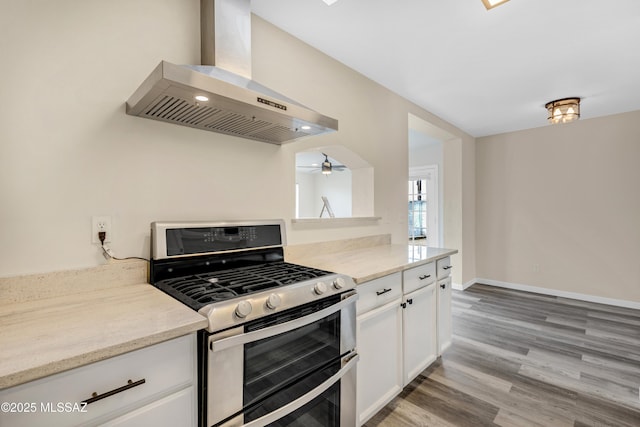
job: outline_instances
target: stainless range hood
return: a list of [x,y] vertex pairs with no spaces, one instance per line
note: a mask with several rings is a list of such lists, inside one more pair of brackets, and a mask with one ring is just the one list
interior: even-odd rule
[[201,0],[201,65],[177,65],[164,61],[159,64],[129,99],[126,106],[127,114],[275,144],[280,144],[304,137],[338,130],[338,121],[318,113],[251,80],[251,11],[250,0]]

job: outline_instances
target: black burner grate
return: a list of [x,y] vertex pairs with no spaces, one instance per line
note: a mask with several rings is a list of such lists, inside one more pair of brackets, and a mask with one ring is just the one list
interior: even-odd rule
[[326,271],[284,262],[276,262],[213,272],[197,274],[162,280],[156,283],[157,287],[163,290],[196,310],[208,304],[231,299],[235,297],[304,281],[332,274]]

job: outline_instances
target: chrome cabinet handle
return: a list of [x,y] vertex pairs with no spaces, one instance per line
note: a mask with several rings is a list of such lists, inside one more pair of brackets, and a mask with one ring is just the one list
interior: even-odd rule
[[377,296],[379,296],[389,292],[393,290],[390,288],[384,288],[384,289],[380,291],[376,291]]
[[138,386],[143,384],[147,381],[143,377],[143,379],[133,382],[130,378],[126,385],[120,387],[107,392],[102,394],[98,394],[97,392],[92,393],[92,397],[81,402],[82,403],[86,403],[87,405],[106,398],[127,390]]
[[430,273],[429,275],[427,275],[419,276],[419,279],[422,280],[426,279],[427,278],[431,277]]

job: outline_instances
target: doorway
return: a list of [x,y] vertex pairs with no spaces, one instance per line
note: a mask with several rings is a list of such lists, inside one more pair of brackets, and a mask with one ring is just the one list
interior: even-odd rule
[[452,136],[447,132],[417,117],[410,114],[408,122],[408,164],[409,168],[408,173],[409,188],[408,199],[408,239],[412,243],[435,247],[442,247],[445,243],[445,234],[444,199],[446,195],[444,190],[445,158],[445,142],[450,140]]
[[439,181],[438,164],[410,168],[408,187],[408,222],[409,226],[408,233],[409,239],[412,243],[435,247],[440,247],[439,206]]

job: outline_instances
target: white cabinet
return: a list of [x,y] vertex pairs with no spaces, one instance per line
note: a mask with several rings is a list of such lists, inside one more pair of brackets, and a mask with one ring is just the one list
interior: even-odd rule
[[432,283],[436,282],[436,265],[435,261],[412,268],[408,269],[403,272],[403,292],[405,295]]
[[433,283],[403,296],[403,347],[404,351],[403,360],[403,387],[408,384],[437,358],[436,321],[436,284]]
[[360,356],[357,374],[357,401],[358,425],[362,425],[396,396],[409,383],[435,360],[443,349],[451,343],[450,272],[450,258],[446,257],[436,262],[431,262],[361,284],[357,288],[359,299],[357,303],[357,349]]
[[[196,346],[195,333],[158,344],[0,391],[0,401],[11,402],[33,403],[31,413],[0,413],[0,425],[10,427],[36,427],[97,426],[110,422],[114,425],[137,425],[176,426],[166,414],[177,408],[190,414],[180,422],[180,426],[195,426],[197,409],[195,394],[196,374]],[[145,423],[147,419],[160,420],[152,424]],[[89,400],[89,404],[82,403]]]
[[447,257],[449,256],[443,258],[436,261],[437,279],[442,279],[446,277],[450,276],[451,271],[452,267],[450,257]]
[[452,344],[452,323],[451,300],[451,285],[452,281],[450,276],[452,267],[450,261],[450,257],[446,257],[437,261],[437,277],[438,281],[437,294],[438,318],[437,322],[438,328],[438,355],[440,355]]
[[451,277],[446,278],[438,281],[437,294],[438,318],[437,322],[438,338],[438,355],[440,355],[452,344],[452,323],[451,300]]
[[363,424],[397,395],[403,388],[402,373],[402,338],[401,277],[400,273],[396,273],[358,286],[359,299],[357,303],[357,349],[360,356],[357,373],[357,401],[358,425]]
[[403,271],[403,351],[403,385],[407,385],[421,372],[437,358],[437,342],[436,323],[437,319],[436,298],[436,262],[431,262]]

